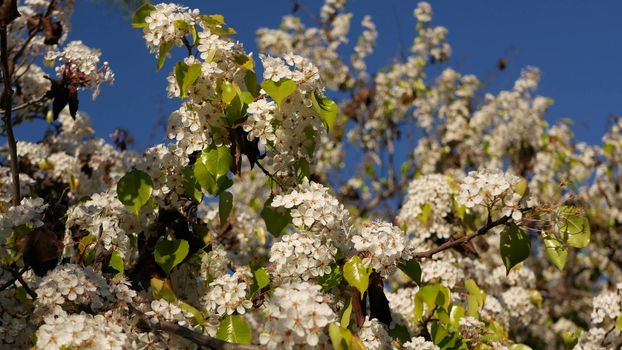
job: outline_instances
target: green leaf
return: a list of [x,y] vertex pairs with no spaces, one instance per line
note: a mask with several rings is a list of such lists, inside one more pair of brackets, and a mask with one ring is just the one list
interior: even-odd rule
[[414,303],[414,317],[416,321],[421,322],[424,310],[422,306],[427,305],[428,313],[435,309],[437,306],[446,310],[448,310],[450,301],[450,292],[448,288],[440,284],[434,284],[421,287],[415,296]]
[[617,330],[622,332],[622,314],[618,316],[616,320],[616,325],[615,325]]
[[532,348],[526,345],[522,344],[514,344],[509,347],[509,350],[532,350]]
[[401,262],[398,263],[397,267],[403,272],[413,281],[419,285],[421,282],[421,273],[422,271],[419,263],[415,258],[410,260]]
[[234,57],[234,62],[235,60],[236,64],[245,69],[249,71],[254,71],[254,61],[251,56],[246,55],[242,54],[239,54]]
[[247,90],[251,93],[253,97],[257,97],[259,94],[260,90],[259,85],[257,81],[256,73],[250,70],[245,73],[245,82]]
[[138,170],[132,170],[120,179],[117,185],[117,196],[121,203],[122,203],[137,215],[139,215],[141,208],[148,202],[151,197],[153,188],[153,183],[151,177],[145,172]]
[[179,300],[178,304],[180,308],[184,311],[193,315],[194,322],[197,324],[202,325],[207,325],[207,321],[205,319],[204,315],[197,309],[191,305],[181,300]]
[[352,333],[348,329],[341,327],[335,323],[331,323],[328,328],[329,334],[334,350],[350,350],[351,345],[352,341]]
[[219,212],[220,224],[223,225],[226,223],[233,207],[233,196],[229,191],[225,191],[220,194],[219,199]]
[[166,42],[161,44],[158,51],[157,61],[157,65],[156,67],[158,71],[162,68],[165,62],[167,56],[171,50],[173,46],[173,42],[172,41],[170,42]]
[[230,168],[233,161],[233,158],[230,152],[229,148],[223,145],[219,147],[211,146],[203,151],[201,155],[197,160],[197,162],[201,162],[205,165],[206,169],[214,178],[218,178],[228,173]]
[[371,265],[367,267],[364,266],[363,262],[359,256],[354,256],[345,263],[343,270],[343,275],[345,279],[349,284],[357,289],[360,293],[362,298],[364,292],[368,289],[369,283],[369,276],[371,275],[372,269]]
[[176,296],[168,279],[162,279],[155,277],[150,279],[150,284],[152,289],[153,299],[163,299],[169,302],[175,302],[178,300]]
[[453,330],[458,330],[460,326],[460,321],[465,315],[465,313],[464,308],[459,305],[452,305],[450,313],[450,320],[449,324]]
[[307,160],[303,158],[302,158],[295,163],[296,179],[299,184],[303,182],[305,178],[309,179],[310,177],[310,166]]
[[324,97],[315,92],[312,95],[312,103],[315,110],[319,115],[325,124],[328,130],[332,129],[336,120],[339,109],[338,105],[334,101],[327,97]]
[[297,87],[296,83],[290,79],[281,79],[278,83],[271,80],[264,80],[261,84],[261,86],[272,99],[280,106],[281,102],[289,96],[294,93]]
[[170,275],[170,271],[184,260],[188,254],[189,250],[189,245],[186,240],[180,239],[182,240],[162,240],[158,242],[155,247],[154,258],[157,264],[165,271],[167,275]]
[[563,270],[567,260],[568,253],[568,249],[563,242],[553,235],[546,232],[542,232],[544,245],[548,257],[551,263],[561,271]]
[[215,337],[221,340],[232,343],[250,345],[252,338],[252,332],[250,326],[243,316],[239,315],[229,315],[223,319],[217,330]]
[[485,301],[486,297],[486,293],[477,286],[476,282],[472,279],[467,279],[465,282],[465,286],[468,292],[467,302],[468,308],[468,315],[477,319],[479,319],[479,311],[483,308]]
[[202,201],[203,195],[201,191],[201,187],[196,178],[194,174],[193,168],[187,167],[183,171],[183,177],[184,181],[183,184],[184,188],[184,192],[196,203],[200,203]]
[[283,208],[274,208],[271,206],[272,198],[269,198],[265,203],[263,208],[261,212],[261,216],[264,220],[266,227],[271,234],[277,237],[283,234],[288,226],[292,219],[288,211]]
[[531,244],[530,240],[523,229],[516,225],[512,224],[505,227],[505,228],[500,235],[500,253],[506,269],[507,274],[514,266],[523,261],[529,256],[531,248]]
[[156,7],[151,4],[152,3],[146,2],[137,9],[133,15],[132,22],[132,27],[137,28],[143,28],[147,26],[147,24],[145,20],[155,8]]
[[114,250],[110,258],[108,266],[112,268],[118,272],[115,276],[115,278],[120,277],[124,275],[124,264],[123,259],[118,251]]
[[402,324],[391,324],[392,327],[389,331],[390,336],[395,339],[398,339],[402,344],[411,340],[411,336],[408,329],[409,328]]
[[569,206],[561,206],[560,211],[562,218],[559,227],[561,237],[564,237],[569,245],[576,248],[584,248],[589,244],[590,238],[590,228],[589,223],[586,217],[580,214],[577,208]]
[[196,180],[199,184],[201,188],[202,188],[209,193],[212,194],[216,193],[218,189],[217,182],[213,175],[209,172],[206,165],[201,160],[197,160],[194,165],[193,169],[193,173]]
[[175,70],[176,80],[178,85],[180,89],[180,98],[185,98],[188,90],[191,85],[198,79],[201,73],[201,64],[186,65],[182,60],[175,65]]
[[343,279],[341,266],[337,264],[331,264],[331,272],[320,277],[319,282],[322,287],[322,291],[326,291],[330,289],[339,285]]
[[258,286],[259,290],[260,290],[266,287],[270,284],[270,278],[268,273],[266,269],[262,267],[254,271],[254,276]]
[[222,101],[225,105],[229,105],[233,99],[237,96],[239,91],[239,87],[234,83],[231,83],[227,81],[223,81],[221,85],[221,92],[222,90],[221,97]]
[[426,224],[432,212],[432,208],[430,204],[428,203],[426,203],[421,206],[421,208],[422,210],[418,218],[421,223]]
[[342,328],[348,328],[350,323],[353,305],[352,307],[352,300],[348,298],[346,307],[343,310],[342,315],[340,320],[340,324]]

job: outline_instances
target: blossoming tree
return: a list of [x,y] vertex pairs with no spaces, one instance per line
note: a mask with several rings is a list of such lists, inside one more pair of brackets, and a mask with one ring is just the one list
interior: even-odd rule
[[[622,345],[622,269],[622,119],[613,120],[601,146],[575,142],[568,123],[547,124],[543,118],[552,100],[536,95],[540,71],[526,67],[510,91],[485,95],[477,78],[448,68],[436,77],[429,76],[432,66],[441,66],[452,57],[446,28],[432,25],[432,6],[422,1],[414,11],[417,34],[408,56],[377,72],[368,71],[365,58],[373,52],[378,35],[372,17],[365,16],[350,58],[341,49],[349,45],[351,16],[343,0],[326,0],[311,27],[293,15],[285,16],[279,29],[258,29],[258,58],[248,53],[220,14],[206,14],[175,4],[145,2],[134,14],[132,25],[141,30],[159,71],[175,49],[185,56],[168,75],[168,97],[179,100],[179,108],[168,117],[168,142],[151,147],[141,154],[126,150],[127,134],[117,133],[113,143],[94,137],[88,116],[77,108],[83,90],[92,90],[95,98],[102,84],[114,82],[114,74],[99,52],[78,41],[66,42],[73,6],[73,0],[2,0],[0,4],[3,134],[7,140],[0,166],[0,347],[50,349],[264,349],[324,348],[347,349],[611,349]],[[15,140],[13,128],[25,128],[34,117],[47,120],[52,127],[38,143]],[[349,160],[354,153],[363,155],[359,165]]]

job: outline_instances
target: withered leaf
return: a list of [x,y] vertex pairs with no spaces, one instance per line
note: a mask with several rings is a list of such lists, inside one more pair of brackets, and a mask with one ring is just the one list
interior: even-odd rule
[[44,225],[31,231],[25,235],[17,239],[16,244],[17,248],[22,254],[24,262],[31,267],[37,276],[43,276],[49,271],[55,268],[58,262],[58,258],[61,252],[63,245],[54,232]]

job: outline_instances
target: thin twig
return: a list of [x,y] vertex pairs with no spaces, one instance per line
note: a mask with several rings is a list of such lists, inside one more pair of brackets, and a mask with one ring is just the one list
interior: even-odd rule
[[35,100],[29,101],[24,103],[20,105],[18,105],[12,108],[12,112],[14,112],[26,108],[44,101],[49,98],[48,97],[47,94],[45,94]]
[[13,195],[12,201],[14,206],[19,206],[21,199],[19,180],[19,167],[17,155],[17,148],[12,126],[12,98],[13,92],[11,86],[11,74],[9,69],[7,35],[7,25],[0,26],[0,50],[3,80],[4,84],[4,91],[2,95],[4,106],[5,115],[4,116],[4,122],[7,135],[7,140],[9,148],[10,164],[12,181]]
[[434,255],[440,252],[451,248],[457,246],[462,245],[467,243],[476,237],[480,236],[485,234],[495,227],[505,224],[512,218],[508,216],[504,216],[494,221],[490,221],[484,226],[478,229],[475,233],[462,237],[458,239],[446,242],[443,244],[427,251],[422,252],[414,253],[412,257],[415,258],[430,258]]
[[16,277],[17,277],[17,279],[24,289],[30,296],[34,301],[37,297],[37,296],[36,292],[33,291],[24,280],[22,275],[25,270],[22,270],[23,272],[18,273]]
[[190,341],[200,346],[206,347],[210,349],[237,350],[256,350],[263,349],[263,347],[256,345],[247,345],[231,343],[217,339],[171,322],[161,321],[154,324],[145,316],[143,312],[131,305],[129,305],[130,310],[136,314],[147,324],[154,330],[160,330],[165,332],[174,334]]

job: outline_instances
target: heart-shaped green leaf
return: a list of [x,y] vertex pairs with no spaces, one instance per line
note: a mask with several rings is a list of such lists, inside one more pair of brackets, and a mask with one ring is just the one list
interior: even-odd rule
[[290,79],[281,79],[278,83],[271,80],[264,80],[261,84],[261,86],[272,99],[280,106],[281,102],[289,96],[294,93],[297,87],[296,83]]
[[146,204],[147,204],[151,197],[153,188],[153,183],[151,177],[145,172],[138,170],[132,170],[120,179],[117,185],[117,196],[121,203],[122,203],[137,215],[140,213],[140,209]]
[[181,239],[179,240],[162,240],[156,243],[154,254],[154,258],[157,264],[165,271],[167,275],[170,275],[170,271],[184,260],[188,254],[189,250],[189,243],[185,240]]

